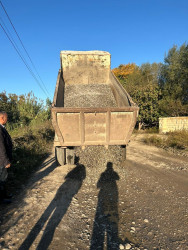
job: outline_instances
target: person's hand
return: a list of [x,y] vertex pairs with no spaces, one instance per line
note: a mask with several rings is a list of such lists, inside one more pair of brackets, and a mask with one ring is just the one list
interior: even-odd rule
[[9,164],[4,167],[6,168],[10,168],[11,164]]

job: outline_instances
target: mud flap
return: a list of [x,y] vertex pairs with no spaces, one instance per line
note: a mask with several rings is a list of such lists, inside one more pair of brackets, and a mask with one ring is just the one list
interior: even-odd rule
[[65,160],[65,150],[67,149],[60,147],[55,147],[55,157],[58,164],[59,165],[65,165],[66,161]]

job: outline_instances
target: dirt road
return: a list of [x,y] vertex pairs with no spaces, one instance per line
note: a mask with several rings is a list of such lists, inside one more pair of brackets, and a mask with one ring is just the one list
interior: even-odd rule
[[57,167],[52,154],[32,177],[19,196],[15,197],[12,204],[6,207],[0,206],[1,220],[0,249],[51,249],[58,250],[77,249],[81,250],[88,249],[92,250],[101,249],[179,249],[183,250],[188,249],[188,241],[187,237],[188,227],[187,201],[188,185],[188,158],[168,153],[162,149],[144,145],[134,137],[127,149],[127,159],[121,164],[110,162],[88,167],[80,163],[76,166],[63,166]]

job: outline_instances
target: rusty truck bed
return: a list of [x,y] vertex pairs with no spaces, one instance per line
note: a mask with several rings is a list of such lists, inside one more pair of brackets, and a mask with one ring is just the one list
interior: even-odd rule
[[[110,70],[109,59],[109,53],[102,55],[104,54],[81,53],[78,55],[77,53],[69,54],[63,53],[61,56],[62,62],[62,66],[59,71],[56,86],[52,108],[52,121],[55,131],[55,135],[54,146],[68,147],[73,146],[104,145],[126,145],[129,141],[135,125],[138,112],[138,108],[131,98]],[[105,85],[108,92],[111,91],[111,95],[109,92],[105,97]],[[96,88],[95,84],[99,84],[99,88]],[[97,102],[97,98],[100,98],[100,102]],[[77,75],[77,67],[79,71]],[[104,73],[101,78],[101,73]],[[69,64],[67,65],[67,60]]]

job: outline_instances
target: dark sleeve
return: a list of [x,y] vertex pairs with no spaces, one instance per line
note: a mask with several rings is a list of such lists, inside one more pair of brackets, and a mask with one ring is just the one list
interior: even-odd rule
[[4,138],[2,129],[0,129],[0,163],[4,165],[5,166],[11,163],[10,162],[10,161],[7,155],[6,151]]

